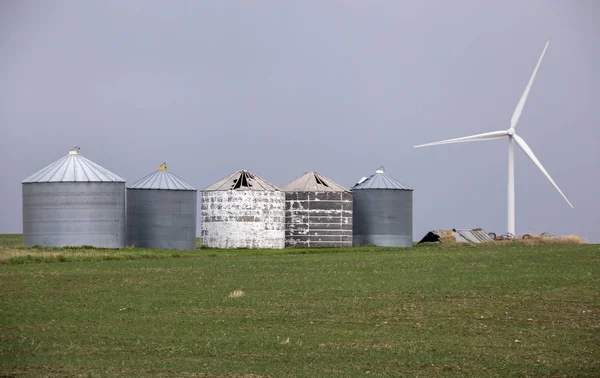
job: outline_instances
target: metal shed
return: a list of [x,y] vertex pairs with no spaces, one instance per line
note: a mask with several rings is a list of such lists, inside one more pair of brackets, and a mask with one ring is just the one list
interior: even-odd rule
[[285,194],[278,188],[248,170],[239,170],[203,190],[201,203],[202,213],[202,230],[203,246],[218,248],[268,248],[279,249],[284,248],[285,224]]
[[285,193],[286,203],[285,242],[286,246],[325,247],[352,247],[352,193],[345,188],[330,179],[315,172],[307,172],[281,188]]
[[65,156],[22,181],[23,217],[23,232],[24,244],[28,246],[34,245],[63,247],[68,246],[88,246],[110,248],[119,248],[125,246],[125,180],[117,175],[81,156],[77,146]]
[[413,219],[413,189],[388,176],[382,166],[373,175],[363,178],[351,188],[353,195],[353,246],[369,245],[403,247],[412,247]]
[[182,179],[167,170],[166,163],[163,163],[153,172],[132,184],[127,186],[127,245],[145,248],[191,250],[196,248],[196,240],[197,190]]

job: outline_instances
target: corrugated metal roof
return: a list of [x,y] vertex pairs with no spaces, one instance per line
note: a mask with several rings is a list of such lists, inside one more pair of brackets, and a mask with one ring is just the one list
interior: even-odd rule
[[295,191],[314,192],[347,192],[348,190],[330,179],[315,172],[307,172],[282,187],[281,190],[291,192]]
[[449,241],[456,242],[466,242],[479,243],[492,242],[495,240],[486,232],[480,228],[474,229],[462,229],[440,230],[433,230],[426,234],[420,242],[445,242]]
[[274,185],[269,183],[260,177],[247,170],[239,170],[204,189],[204,191],[225,191],[229,190],[248,191],[279,191],[280,189]]
[[475,243],[490,242],[495,241],[492,237],[481,228],[475,229],[453,229],[454,232],[459,235],[467,241]]
[[401,183],[395,179],[387,175],[382,166],[372,175],[367,178],[362,179],[351,188],[351,190],[372,189],[385,189],[408,190],[413,190],[413,189]]
[[196,189],[182,179],[168,171],[165,162],[159,166],[157,171],[153,172],[132,184],[127,186],[128,189],[165,190],[188,190],[195,191]]
[[25,179],[22,183],[60,182],[125,182],[125,180],[119,176],[91,161],[79,154],[79,148],[77,147],[71,151],[65,156]]

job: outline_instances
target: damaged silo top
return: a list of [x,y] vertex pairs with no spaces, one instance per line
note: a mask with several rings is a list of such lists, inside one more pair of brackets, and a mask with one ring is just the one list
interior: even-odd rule
[[239,170],[203,190],[205,191],[226,191],[230,190],[243,191],[279,191],[280,189],[274,185],[269,183],[260,177],[247,170]]
[[348,190],[342,186],[316,172],[308,172],[290,182],[281,188],[283,191],[290,192],[348,192]]

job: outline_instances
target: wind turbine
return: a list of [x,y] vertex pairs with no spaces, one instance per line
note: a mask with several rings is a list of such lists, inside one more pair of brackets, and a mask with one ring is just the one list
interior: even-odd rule
[[436,142],[413,146],[417,148],[445,144],[478,141],[487,141],[504,137],[508,137],[508,208],[507,231],[515,237],[515,197],[514,174],[514,144],[516,143],[541,171],[569,205],[572,209],[573,206],[542,165],[524,139],[516,134],[515,129],[521,116],[523,109],[540,65],[550,41],[547,41],[545,46],[531,77],[519,102],[512,116],[510,123],[510,127],[506,130],[496,131],[463,137]]

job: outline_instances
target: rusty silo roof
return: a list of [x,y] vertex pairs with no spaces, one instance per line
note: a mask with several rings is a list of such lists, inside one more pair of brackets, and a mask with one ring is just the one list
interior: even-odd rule
[[160,190],[189,190],[194,191],[196,189],[182,179],[167,170],[166,162],[159,166],[157,170],[130,185],[127,186],[128,189],[137,189]]
[[79,154],[79,148],[75,147],[69,154],[51,164],[22,181],[22,183],[59,182],[125,182],[124,179]]
[[321,175],[316,172],[307,172],[287,184],[281,188],[283,191],[294,192],[347,192],[348,190],[330,179]]
[[266,181],[260,177],[247,170],[239,170],[204,189],[204,191],[226,191],[230,190],[243,191],[279,191],[280,189],[274,185]]
[[369,177],[365,177],[362,179],[351,188],[351,190],[374,189],[384,189],[407,190],[413,190],[413,189],[401,183],[395,179],[387,175],[382,167],[377,169],[375,173]]

